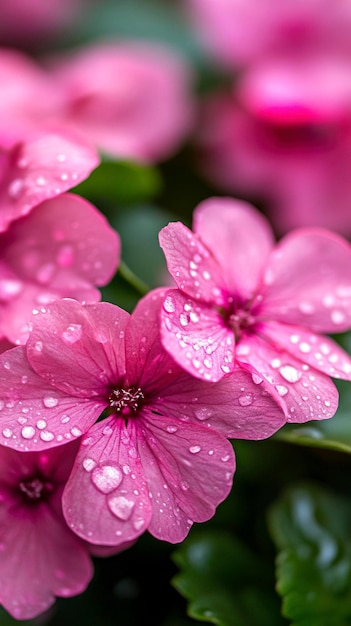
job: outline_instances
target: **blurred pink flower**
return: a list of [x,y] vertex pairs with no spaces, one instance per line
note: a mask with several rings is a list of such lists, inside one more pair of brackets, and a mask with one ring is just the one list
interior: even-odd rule
[[9,147],[1,147],[5,142],[5,138],[0,134],[0,232],[6,230],[11,222],[27,214],[40,203],[63,193],[87,178],[98,165],[100,160],[97,151],[78,136],[69,131],[58,134],[32,133],[21,142],[15,142]]
[[332,4],[326,0],[251,0],[183,0],[185,13],[204,47],[220,62],[233,69],[255,62],[266,55],[292,54],[293,56],[324,51],[326,47],[351,52],[350,30],[351,26],[351,8],[349,0],[340,0]]
[[[0,356],[0,397],[2,401],[0,443],[20,450],[38,450],[64,443],[83,434],[80,450],[63,496],[64,514],[71,528],[83,538],[96,544],[123,546],[148,530],[154,537],[173,543],[183,541],[194,521],[202,522],[212,517],[218,504],[227,496],[231,488],[235,465],[233,450],[227,437],[262,439],[277,431],[285,422],[279,395],[276,403],[263,386],[253,384],[251,367],[237,368],[232,374],[214,385],[200,380],[182,370],[162,347],[159,335],[159,313],[164,291],[158,288],[141,299],[132,315],[107,302],[84,306],[73,300],[58,300],[33,319],[33,327],[26,345],[13,348]],[[24,414],[25,422],[19,423],[18,414]],[[96,422],[104,410],[104,419]]]
[[[89,303],[100,300],[101,295],[96,286],[103,286],[110,281],[118,267],[120,251],[120,240],[117,232],[112,229],[103,215],[91,204],[78,196],[71,194],[62,194],[54,198],[43,202],[24,217],[13,221],[6,232],[0,234],[0,335],[15,343],[25,343],[28,333],[28,322],[33,309],[37,310],[56,298],[69,297]],[[44,175],[47,171],[41,170]]]
[[103,152],[117,158],[154,162],[167,158],[179,149],[191,128],[193,120],[193,105],[191,89],[192,79],[187,62],[169,48],[160,44],[128,40],[121,42],[107,42],[69,51],[51,60],[49,69],[58,89],[62,90],[65,102],[57,113],[58,120],[82,133]]
[[0,39],[1,43],[20,45],[26,44],[29,45],[33,44],[38,45],[38,38],[40,38],[40,43],[47,41],[55,35],[60,34],[69,27],[74,19],[78,18],[79,12],[86,0],[36,0],[1,0],[0,7]]
[[[78,442],[73,442],[65,446],[44,452],[30,452],[25,454],[0,446],[0,532],[1,536],[0,551],[0,603],[14,618],[21,620],[35,617],[50,607],[55,602],[55,596],[70,597],[84,591],[93,575],[93,569],[87,546],[69,529],[63,517],[61,499],[63,490],[69,475],[79,446]],[[25,420],[24,414],[18,420]]]
[[258,373],[254,380],[259,384],[266,381],[273,397],[280,396],[288,420],[294,422],[328,418],[335,413],[338,403],[337,391],[329,376],[351,380],[351,357],[332,340],[319,334],[347,331],[351,326],[351,248],[348,242],[332,233],[321,229],[292,231],[275,246],[271,229],[265,217],[248,204],[228,198],[211,198],[201,203],[194,211],[194,233],[181,223],[171,223],[162,229],[159,236],[169,270],[179,288],[167,291],[161,315],[161,334],[164,346],[178,363],[193,375],[206,380],[217,381],[236,367],[237,363],[251,365]]
[[347,236],[351,235],[351,181],[348,170],[351,153],[351,61],[319,56],[292,62],[286,59],[265,60],[248,70],[235,84],[231,93],[215,95],[205,104],[199,130],[198,145],[200,166],[206,176],[224,191],[242,195],[251,199],[263,200],[277,232],[284,233],[297,226],[324,226]]

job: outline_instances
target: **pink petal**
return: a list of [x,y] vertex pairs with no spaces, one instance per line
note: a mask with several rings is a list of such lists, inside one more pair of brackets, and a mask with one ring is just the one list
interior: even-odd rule
[[47,609],[55,602],[55,596],[69,597],[83,592],[93,576],[92,564],[86,550],[61,519],[46,506],[41,506],[37,517],[18,515],[13,518],[13,509],[3,505],[0,520],[2,543],[0,567],[0,602],[11,615],[17,619],[32,619]]
[[148,484],[153,512],[148,529],[156,538],[174,543],[182,541],[186,537],[193,522],[203,522],[213,517],[217,505],[224,500],[231,490],[233,476],[235,469],[235,460],[232,446],[227,439],[215,431],[204,426],[165,417],[148,412],[147,419],[138,431],[138,448],[143,469]]
[[281,348],[291,354],[297,359],[301,361],[331,377],[351,380],[351,358],[336,342],[329,338],[312,333],[298,327],[278,323],[270,322],[265,325],[264,332],[264,336],[272,342],[276,346]]
[[4,175],[4,185],[0,195],[2,207],[0,223],[0,231],[6,230],[10,222],[26,214],[34,207],[42,202],[66,191],[72,188],[88,177],[92,170],[96,168],[99,163],[99,157],[96,150],[78,136],[66,133],[67,137],[63,135],[47,134],[21,144],[17,145],[8,156],[7,170]]
[[249,368],[245,370],[237,368],[231,374],[226,376],[216,383],[211,383],[198,380],[184,372],[169,381],[165,381],[165,386],[158,389],[158,397],[153,399],[153,409],[157,412],[170,418],[199,423],[214,429],[229,438],[242,439],[263,439],[270,436],[286,423],[284,411],[280,405],[280,398],[278,394],[274,398],[269,384],[264,381],[258,386],[254,381],[258,377],[257,372]]
[[226,327],[220,313],[205,304],[192,300],[177,290],[169,290],[166,295],[161,312],[161,336],[163,345],[181,367],[196,377],[213,382],[218,380],[233,370],[234,344],[234,333]]
[[341,332],[349,329],[351,324],[351,247],[347,241],[336,235],[322,230],[310,230],[306,229],[290,233],[284,237],[274,250],[266,270],[264,298],[262,305],[262,316],[286,323],[311,329],[316,332]]
[[41,450],[60,445],[81,436],[96,420],[106,406],[106,400],[96,397],[76,397],[68,395],[44,380],[32,370],[28,363],[24,347],[19,346],[0,354],[0,444],[16,449],[26,451]]
[[218,198],[208,199],[199,204],[194,212],[194,230],[201,240],[212,252],[222,269],[222,276],[226,276],[226,282],[232,295],[237,293],[243,300],[252,296],[262,278],[262,274],[274,242],[272,229],[263,215],[247,203],[229,198]]
[[168,269],[180,289],[190,296],[198,300],[215,303],[220,306],[226,304],[226,293],[228,289],[225,278],[226,274],[218,264],[213,252],[204,245],[198,236],[179,222],[169,224],[160,231],[159,236],[160,245],[165,253]]
[[120,249],[119,235],[110,227],[105,217],[92,205],[78,196],[63,193],[61,196],[43,203],[37,207],[24,219],[18,220],[12,224],[8,232],[2,235],[2,251],[3,266],[0,271],[0,292],[2,303],[2,329],[5,335],[14,342],[25,343],[28,333],[26,325],[32,310],[60,297],[70,297],[86,302],[95,302],[102,297],[96,286],[108,284],[115,272],[119,261]]
[[139,457],[136,439],[136,421],[129,420],[128,427],[123,420],[113,416],[95,424],[83,440],[73,470],[63,493],[63,506],[64,514],[69,525],[79,536],[92,543],[110,546],[119,546],[134,540],[147,529],[151,515],[151,507],[148,488],[144,475],[144,470]]
[[83,399],[105,398],[109,385],[115,385],[124,373],[125,366],[124,347],[124,331],[130,315],[115,305],[105,302],[84,306],[74,300],[64,299],[53,303],[33,317],[33,327],[26,346],[27,356],[30,364],[43,380],[64,392]]
[[237,349],[237,358],[244,363],[248,363],[257,370],[262,379],[254,377],[254,382],[261,385],[263,377],[270,383],[273,396],[279,395],[287,417],[287,421],[296,423],[331,418],[335,413],[338,406],[338,392],[334,384],[328,377],[298,360],[292,355],[278,347],[272,347],[270,343],[252,335],[246,340],[242,340]]

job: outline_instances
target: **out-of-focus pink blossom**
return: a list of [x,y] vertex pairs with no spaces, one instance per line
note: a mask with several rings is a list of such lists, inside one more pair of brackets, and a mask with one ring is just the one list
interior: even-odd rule
[[320,56],[292,62],[286,59],[266,60],[247,71],[235,85],[231,93],[214,95],[205,105],[199,132],[199,157],[204,174],[224,191],[264,200],[277,232],[284,233],[297,226],[320,226],[334,230],[347,236],[351,235],[351,181],[348,170],[351,153],[351,77],[349,61]]
[[87,0],[1,0],[0,7],[0,42],[8,44],[21,45],[25,44],[38,46],[38,39],[47,41],[57,34],[61,34],[64,30],[70,26],[73,20],[78,18],[79,11]]
[[[6,148],[0,149],[0,232],[5,231],[11,222],[27,214],[36,206],[42,202],[59,195],[73,187],[89,176],[92,170],[96,168],[100,160],[97,151],[83,139],[70,131],[62,132],[58,134],[34,133],[33,136]],[[0,147],[2,142],[0,132]]]
[[[203,522],[213,516],[216,507],[230,492],[235,465],[233,450],[227,436],[261,439],[275,433],[286,421],[278,394],[276,401],[263,386],[254,385],[251,366],[237,367],[231,375],[214,384],[197,379],[183,370],[162,347],[159,334],[159,312],[165,291],[157,289],[141,299],[132,315],[107,302],[84,306],[73,300],[58,300],[33,318],[33,327],[26,345],[16,347],[0,356],[0,399],[4,404],[0,416],[0,444],[23,450],[38,450],[56,446],[83,435],[80,449],[63,497],[64,514],[71,528],[86,541],[107,546],[124,546],[147,530],[157,538],[174,543],[182,541],[194,522]],[[19,424],[18,413],[25,416],[25,422]],[[96,421],[104,410],[104,420]]]
[[61,500],[63,490],[71,470],[78,447],[78,442],[72,442],[65,446],[43,452],[30,452],[25,454],[0,446],[0,530],[1,538],[0,549],[1,553],[0,566],[0,604],[15,618],[21,620],[35,617],[49,608],[55,602],[55,596],[67,597],[76,595],[84,591],[93,576],[93,569],[87,546],[70,530],[63,516]]
[[178,150],[190,130],[193,121],[192,82],[189,68],[184,60],[169,48],[148,42],[124,41],[97,44],[67,52],[54,60],[51,65],[51,75],[65,98],[65,102],[57,114],[59,120],[82,133],[102,151],[117,158],[130,158],[148,162],[163,160]]
[[71,194],[61,194],[55,198],[41,203],[23,218],[15,220],[6,231],[0,235],[0,335],[15,343],[24,343],[28,334],[28,322],[33,309],[38,310],[56,298],[69,297],[88,303],[99,301],[101,294],[97,287],[108,283],[116,271],[119,262],[120,248],[120,240],[117,232],[112,229],[103,215],[91,204],[78,196]]
[[236,68],[256,61],[266,55],[290,54],[293,56],[324,51],[326,47],[351,52],[351,8],[348,0],[340,0],[332,4],[326,0],[252,0],[183,0],[185,12],[205,48],[219,60],[230,68]]
[[338,394],[329,376],[351,380],[351,358],[333,340],[319,333],[334,333],[350,330],[351,323],[351,248],[348,242],[330,232],[320,229],[302,229],[292,232],[275,245],[271,229],[265,217],[248,204],[228,198],[209,198],[194,210],[194,233],[179,222],[171,223],[160,231],[160,242],[166,256],[168,268],[179,288],[167,291],[161,315],[161,331],[163,344],[181,366],[193,375],[206,380],[216,381],[235,369],[237,363],[251,365],[259,374],[255,379],[258,385],[267,382],[273,396],[280,395],[288,421],[298,422],[331,417],[337,409]]

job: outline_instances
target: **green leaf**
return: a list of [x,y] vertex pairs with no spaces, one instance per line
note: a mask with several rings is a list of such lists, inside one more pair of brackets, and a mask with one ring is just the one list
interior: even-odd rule
[[189,601],[188,613],[192,618],[222,626],[282,626],[283,622],[279,612],[279,607],[273,589],[273,582],[270,588],[266,568],[245,546],[231,535],[217,531],[203,532],[187,539],[173,555],[173,559],[181,571],[173,578],[172,583],[179,592]]
[[124,161],[114,161],[104,160],[90,175],[87,179],[74,188],[74,192],[95,203],[104,202],[123,204],[132,203],[148,200],[156,195],[160,192],[162,185],[161,178],[157,168],[132,162]]
[[271,535],[279,551],[276,562],[277,588],[283,599],[283,615],[292,620],[291,626],[350,626],[351,619],[351,502],[313,485],[301,485],[292,488],[270,509],[268,519]]
[[351,454],[351,383],[348,381],[336,381],[340,396],[339,405],[337,412],[332,418],[321,421],[315,421],[302,425],[287,425],[280,430],[273,438],[296,444],[334,450]]

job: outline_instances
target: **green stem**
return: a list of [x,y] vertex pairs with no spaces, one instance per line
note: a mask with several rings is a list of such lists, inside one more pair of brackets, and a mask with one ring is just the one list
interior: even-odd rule
[[121,260],[118,268],[118,272],[123,278],[127,282],[132,286],[133,286],[135,290],[139,292],[142,296],[147,294],[150,290],[147,284],[138,277],[127,265],[123,260]]

